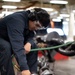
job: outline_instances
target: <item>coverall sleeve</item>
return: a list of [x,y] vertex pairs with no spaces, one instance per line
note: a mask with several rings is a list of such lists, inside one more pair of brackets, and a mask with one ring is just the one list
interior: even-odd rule
[[12,18],[8,21],[10,22],[7,22],[7,27],[8,35],[12,48],[12,49],[17,60],[20,67],[21,71],[24,70],[28,70],[29,68],[27,64],[26,56],[24,48],[24,38],[23,34],[24,28],[24,22],[22,20],[14,18]]
[[29,34],[29,36],[27,37],[29,37],[27,41],[27,42],[31,43],[31,47],[32,46],[35,44],[34,39],[35,36],[34,31],[30,31]]

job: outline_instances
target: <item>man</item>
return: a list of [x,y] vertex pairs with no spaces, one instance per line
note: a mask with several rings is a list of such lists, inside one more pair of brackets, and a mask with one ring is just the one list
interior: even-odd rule
[[20,67],[21,73],[23,75],[32,75],[37,72],[37,52],[35,51],[31,52],[29,51],[33,48],[36,48],[36,44],[35,44],[33,39],[34,35],[34,30],[37,30],[38,28],[45,27],[49,24],[50,19],[49,18],[49,14],[44,10],[40,8],[34,8],[32,11],[30,10],[18,12],[16,12],[12,14],[7,16],[0,20],[0,67],[1,75],[14,75],[14,72],[12,62],[11,56],[13,53]]

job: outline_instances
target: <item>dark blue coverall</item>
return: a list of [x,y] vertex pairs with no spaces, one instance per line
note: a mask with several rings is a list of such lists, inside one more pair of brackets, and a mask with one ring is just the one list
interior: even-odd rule
[[19,11],[21,12],[17,12],[5,17],[4,18],[0,20],[0,67],[1,75],[14,75],[14,71],[13,68],[11,55],[14,54],[14,56],[15,56],[17,60],[19,65],[20,65],[20,69],[21,71],[24,70],[28,70],[28,69],[32,72],[37,72],[37,52],[35,51],[36,52],[31,52],[27,54],[25,54],[25,51],[24,46],[26,42],[30,42],[32,44],[32,48],[36,48],[36,44],[35,44],[33,39],[34,35],[34,32],[29,30],[28,25],[28,12],[26,11]]

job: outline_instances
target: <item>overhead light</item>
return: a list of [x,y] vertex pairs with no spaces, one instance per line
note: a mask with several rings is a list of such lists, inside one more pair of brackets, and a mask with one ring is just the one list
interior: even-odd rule
[[68,22],[66,21],[63,22],[64,25],[68,25]]
[[75,10],[73,10],[73,13],[75,13]]
[[68,21],[71,19],[67,18],[64,20]]
[[7,5],[3,5],[2,8],[9,9],[16,9],[17,7],[18,6],[13,6]]
[[60,14],[61,17],[70,17],[70,15],[68,14]]
[[63,19],[63,17],[62,16],[58,16],[57,19]]
[[56,11],[54,11],[50,13],[51,17],[53,15],[55,15],[59,13]]
[[53,11],[53,9],[51,8],[41,8],[47,11]]
[[59,1],[52,0],[54,1],[50,1],[50,3],[55,4],[68,4],[68,1],[61,1],[57,0]]
[[2,1],[14,2],[20,2],[22,0],[4,0]]
[[61,19],[59,19],[55,18],[57,19],[52,19],[52,21],[57,22],[61,22]]

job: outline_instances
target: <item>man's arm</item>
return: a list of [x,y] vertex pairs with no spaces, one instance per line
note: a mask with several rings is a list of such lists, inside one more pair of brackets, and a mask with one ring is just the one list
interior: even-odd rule
[[26,37],[27,37],[26,44],[24,46],[26,53],[26,54],[29,53],[32,47],[32,45],[33,47],[35,43],[34,40],[35,35],[34,31],[29,31]]
[[24,47],[24,39],[23,35],[24,27],[24,23],[22,21],[15,18],[10,19],[7,23],[7,29],[10,42],[15,56],[18,62],[18,63],[20,66],[21,71],[25,70],[29,70],[29,68],[27,64],[26,55]]

